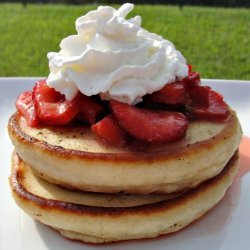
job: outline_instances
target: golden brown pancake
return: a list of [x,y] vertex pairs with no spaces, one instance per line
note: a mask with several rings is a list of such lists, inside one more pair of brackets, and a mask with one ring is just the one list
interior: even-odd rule
[[120,192],[144,194],[151,193],[169,193],[183,191],[194,187],[206,180],[219,174],[237,149],[241,139],[242,131],[236,115],[234,111],[230,111],[230,115],[225,123],[218,123],[206,121],[197,121],[191,122],[185,137],[178,141],[168,144],[157,146],[153,146],[142,152],[137,152],[122,148],[116,148],[104,145],[91,131],[88,127],[82,126],[51,127],[35,128],[28,127],[25,120],[16,113],[10,118],[8,127],[10,137],[17,152],[24,161],[28,163],[35,172],[43,178],[51,182],[70,188],[93,192],[116,193]]
[[160,235],[178,231],[200,217],[214,206],[220,201],[231,184],[238,169],[238,152],[237,150],[221,173],[215,177],[201,184],[194,189],[174,197],[155,195],[148,195],[139,197],[135,195],[119,195],[93,194],[71,191],[50,183],[36,176],[28,165],[21,160],[17,154],[13,154],[12,163],[12,172],[10,178],[10,183],[13,195],[16,202],[24,211],[35,219],[58,230],[63,236],[73,239],[81,240],[85,242],[98,243],[102,243],[133,239],[150,238],[156,237]]

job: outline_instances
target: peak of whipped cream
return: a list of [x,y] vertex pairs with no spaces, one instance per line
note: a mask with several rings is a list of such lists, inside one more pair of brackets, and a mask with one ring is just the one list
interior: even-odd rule
[[176,80],[185,78],[188,74],[188,69],[185,59],[179,51],[177,51],[172,43],[155,34],[149,32],[141,27],[141,16],[136,16],[130,19],[125,19],[129,12],[133,10],[134,6],[133,4],[126,3],[117,10],[108,6],[102,6],[95,10],[90,12],[76,20],[76,26],[77,34],[69,36],[61,41],[59,52],[52,52],[48,53],[50,73],[47,80],[47,84],[66,96],[67,100],[72,100],[79,91],[88,96],[99,94],[103,100],[108,100],[113,99],[130,104],[135,104],[141,101],[143,96],[159,90],[167,84]]

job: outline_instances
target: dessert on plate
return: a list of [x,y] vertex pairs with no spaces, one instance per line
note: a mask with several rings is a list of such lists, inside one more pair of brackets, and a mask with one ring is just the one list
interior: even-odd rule
[[111,7],[106,6],[90,12],[76,20],[77,35],[73,35],[63,39],[60,45],[61,49],[58,53],[48,53],[50,72],[48,78],[38,81],[32,90],[21,93],[16,102],[17,112],[13,114],[9,121],[8,128],[10,137],[15,148],[12,158],[12,167],[10,182],[13,195],[18,205],[35,219],[56,229],[65,237],[95,243],[103,243],[131,239],[150,238],[177,231],[200,217],[221,200],[238,170],[238,149],[242,133],[236,113],[226,104],[221,95],[207,86],[202,86],[199,73],[193,71],[184,58],[171,42],[142,28],[140,16],[129,19],[125,18],[133,8],[133,4],[124,4],[117,10]]

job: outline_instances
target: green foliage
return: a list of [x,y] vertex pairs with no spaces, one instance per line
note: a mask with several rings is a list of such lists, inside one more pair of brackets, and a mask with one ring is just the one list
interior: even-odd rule
[[[203,78],[234,79],[250,79],[250,37],[249,33],[250,27],[250,9],[231,9],[199,7],[185,7],[181,10],[175,6],[145,5],[137,5],[132,15],[140,14],[143,21],[142,26],[152,32],[158,33],[167,39],[172,41],[194,67],[195,70],[200,71]],[[16,4],[0,4],[0,76],[46,76],[48,73],[48,61],[46,55],[48,51],[58,51],[61,39],[71,34],[76,34],[74,23],[76,18],[84,14],[88,11],[97,7],[93,5],[76,6],[64,5],[28,5],[25,9],[22,5]]]

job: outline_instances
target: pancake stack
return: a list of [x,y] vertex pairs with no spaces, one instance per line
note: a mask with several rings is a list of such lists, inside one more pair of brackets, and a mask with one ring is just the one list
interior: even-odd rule
[[154,146],[142,151],[134,151],[124,148],[115,148],[105,145],[90,131],[89,127],[77,125],[73,126],[32,128],[28,126],[23,118],[17,112],[10,118],[8,128],[10,137],[15,148],[12,158],[12,169],[10,179],[10,184],[15,201],[23,210],[33,218],[57,230],[65,237],[91,243],[103,243],[134,239],[151,238],[177,231],[199,218],[213,207],[220,201],[231,184],[238,169],[238,149],[242,133],[235,111],[231,110],[226,122],[220,123],[205,121],[192,121],[184,138],[175,142],[158,146]]

